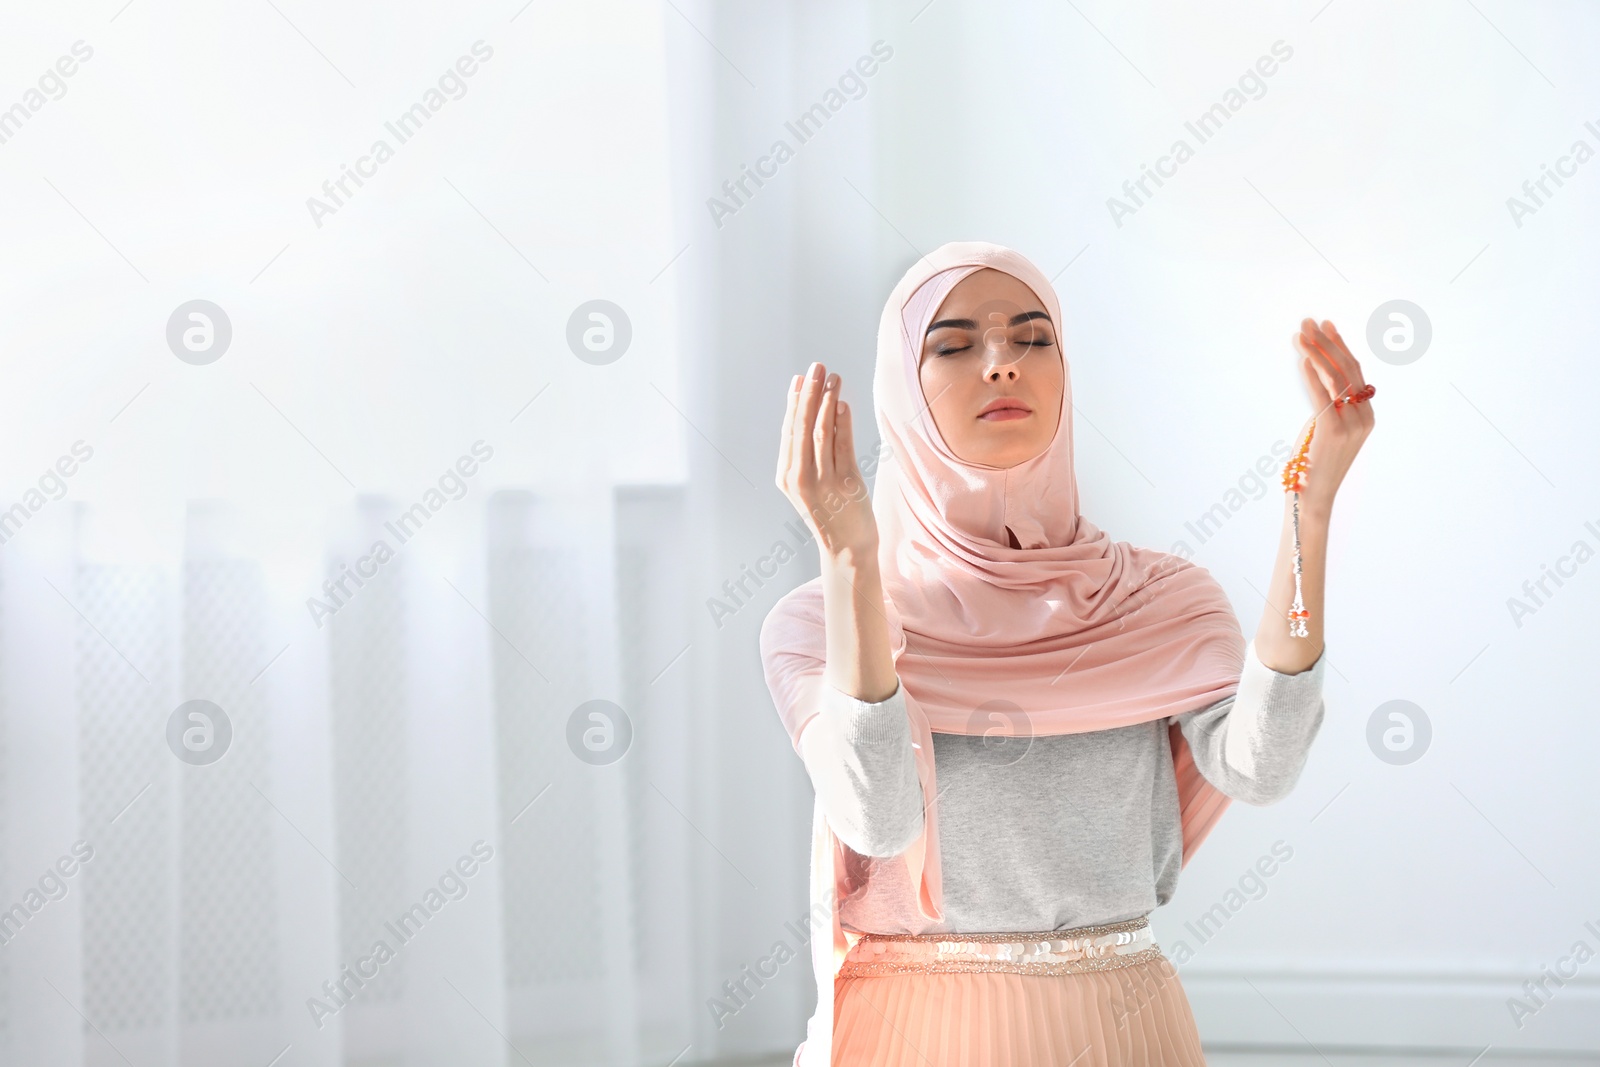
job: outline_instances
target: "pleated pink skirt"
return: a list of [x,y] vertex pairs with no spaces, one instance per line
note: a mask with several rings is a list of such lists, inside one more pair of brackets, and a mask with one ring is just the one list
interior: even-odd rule
[[1205,1059],[1189,1003],[1172,962],[1152,945],[1138,952],[1135,962],[1069,973],[1017,973],[1011,970],[933,971],[901,973],[843,973],[835,981],[833,1064],[837,1067],[1026,1067],[1204,1067]]

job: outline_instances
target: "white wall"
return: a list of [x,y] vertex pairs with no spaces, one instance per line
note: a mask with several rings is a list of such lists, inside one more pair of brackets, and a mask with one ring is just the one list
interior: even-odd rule
[[[1599,375],[1585,349],[1594,307],[1597,162],[1586,163],[1519,226],[1506,202],[1580,141],[1600,150],[1588,45],[1600,25],[1582,5],[1267,5],[935,3],[793,6],[784,17],[724,4],[713,36],[727,60],[706,54],[721,101],[713,179],[733,175],[878,38],[895,56],[718,234],[721,348],[699,364],[719,396],[717,445],[764,477],[788,375],[821,358],[844,373],[846,395],[865,406],[877,317],[887,291],[916,254],[953,239],[1012,244],[1057,278],[1074,385],[1084,512],[1117,537],[1174,551],[1183,542],[1225,585],[1249,633],[1254,630],[1278,535],[1277,489],[1247,476],[1309,413],[1289,339],[1302,317],[1331,318],[1353,339],[1387,300],[1412,300],[1432,321],[1432,347],[1405,366],[1360,349],[1379,424],[1339,497],[1330,552],[1328,719],[1295,794],[1268,810],[1235,805],[1154,921],[1161,940],[1196,950],[1183,975],[1209,1042],[1482,1050],[1600,1048],[1600,973],[1591,962],[1519,1027],[1506,1001],[1584,942],[1600,950],[1597,861],[1586,842],[1600,820],[1588,772],[1596,736],[1585,647],[1600,590],[1584,565],[1519,624],[1507,603],[1563,556],[1600,549],[1600,494],[1582,437]],[[756,618],[809,569],[766,588],[721,647],[726,746],[741,754],[721,775],[729,850],[769,841],[783,889],[723,951],[726,970],[764,953],[802,907],[806,784],[755,675]],[[787,513],[774,489],[758,500],[709,453],[699,461],[725,487],[720,558],[727,574],[779,536]],[[1426,756],[1404,767],[1381,762],[1366,743],[1368,718],[1395,698],[1421,706],[1434,731]],[[1281,838],[1294,856],[1203,945],[1188,930]],[[1205,144],[1184,130],[1280,40],[1293,53]],[[1106,202],[1185,136],[1194,156],[1119,226]],[[784,1029],[795,1039],[811,995],[804,975],[783,975]],[[759,1000],[730,1027],[730,1042],[759,1044],[771,1022]],[[748,781],[784,774],[782,796],[753,811]],[[1189,528],[1218,505],[1224,520],[1201,540]],[[735,904],[751,894],[731,876],[722,891]]]

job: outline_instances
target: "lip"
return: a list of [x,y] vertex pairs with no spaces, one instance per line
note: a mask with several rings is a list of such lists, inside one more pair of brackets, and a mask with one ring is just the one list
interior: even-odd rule
[[986,421],[1011,421],[1029,417],[1033,411],[1024,403],[1015,397],[1002,397],[992,401],[983,408],[978,417]]

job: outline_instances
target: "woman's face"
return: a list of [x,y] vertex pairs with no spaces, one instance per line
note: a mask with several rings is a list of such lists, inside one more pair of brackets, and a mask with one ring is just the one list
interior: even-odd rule
[[919,367],[921,387],[936,427],[950,449],[963,461],[1000,468],[1014,467],[1044,452],[1057,430],[1065,377],[1056,328],[1034,292],[1015,276],[986,267],[967,276],[952,289],[934,315],[923,341]]

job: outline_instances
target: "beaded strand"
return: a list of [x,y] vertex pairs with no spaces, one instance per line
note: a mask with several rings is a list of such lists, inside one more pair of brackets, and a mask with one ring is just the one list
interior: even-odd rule
[[[1300,493],[1305,487],[1305,478],[1308,468],[1308,452],[1317,420],[1312,417],[1299,448],[1283,468],[1282,482],[1285,490],[1293,493],[1292,510],[1294,549],[1293,570],[1295,585],[1294,601],[1287,615],[1290,637],[1308,637],[1307,621],[1311,615],[1303,604],[1302,585],[1301,547],[1299,525],[1299,509]],[[1346,404],[1358,404],[1375,396],[1375,385],[1368,384],[1348,398],[1335,398],[1334,406],[1337,410]]]
[[1305,477],[1308,467],[1308,452],[1316,421],[1313,416],[1299,448],[1285,466],[1283,473],[1283,483],[1285,490],[1293,493],[1292,508],[1294,548],[1293,570],[1295,586],[1294,601],[1288,613],[1290,637],[1308,637],[1306,623],[1310,614],[1303,604],[1302,585],[1301,547],[1299,525],[1299,505],[1300,493],[1305,487]]

